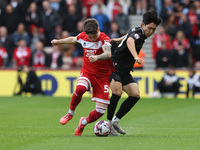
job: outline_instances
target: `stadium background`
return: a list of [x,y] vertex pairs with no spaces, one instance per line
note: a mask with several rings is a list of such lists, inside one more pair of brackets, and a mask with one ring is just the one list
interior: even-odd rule
[[[75,89],[77,80],[76,80],[79,76],[80,70],[39,70],[41,71],[36,71],[36,72],[39,77],[41,81],[42,86],[42,90],[48,95],[50,96],[61,97],[66,97],[64,96],[70,97]],[[139,89],[143,98],[148,98],[150,94],[151,93],[156,90],[157,84],[157,82],[161,80],[164,71],[146,71],[142,70],[144,71],[134,71],[132,74],[137,82],[139,87]],[[17,78],[18,72],[15,70],[1,70],[0,73],[0,96],[12,96],[15,89],[17,92],[19,87],[17,84]],[[178,71],[176,72],[180,80],[181,87],[180,88],[180,93],[178,94],[178,98],[185,98],[185,93],[187,84],[188,72],[186,71]],[[23,73],[19,73],[22,78],[24,82],[27,75]],[[83,96],[87,97],[91,97],[91,94],[92,93],[88,92]],[[125,93],[123,93],[123,98],[125,95]]]

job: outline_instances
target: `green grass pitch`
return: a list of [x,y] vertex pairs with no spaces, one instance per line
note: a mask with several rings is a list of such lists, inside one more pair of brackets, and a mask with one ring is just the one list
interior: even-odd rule
[[[45,97],[35,96],[31,97],[0,97],[0,149],[3,150],[100,150],[104,149],[109,150],[200,150],[200,99],[147,99],[141,98],[134,108],[119,122],[127,133],[126,135],[120,135],[117,137],[107,136],[109,137],[96,137],[93,132],[93,126],[95,122],[87,125],[82,135],[78,137],[74,136],[74,131],[78,124],[80,117],[88,115],[90,111],[95,109],[95,103],[91,102],[90,98],[83,98],[83,99],[77,108],[74,118],[66,125],[62,126],[59,122],[60,117],[67,113],[69,106],[70,98]],[[106,113],[100,120],[106,120]],[[124,100],[120,100],[120,103]]]

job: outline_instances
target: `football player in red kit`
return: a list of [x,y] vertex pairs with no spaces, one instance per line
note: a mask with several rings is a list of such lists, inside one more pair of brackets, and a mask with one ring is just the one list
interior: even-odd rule
[[72,36],[67,38],[58,40],[54,39],[51,43],[54,45],[73,43],[77,43],[77,42],[81,44],[83,48],[84,54],[83,66],[81,70],[80,76],[77,81],[76,91],[73,93],[68,113],[60,119],[60,123],[64,125],[73,118],[75,111],[76,107],[80,102],[84,93],[92,88],[93,90],[92,101],[96,101],[96,109],[90,112],[90,114],[86,117],[81,117],[78,126],[75,131],[75,135],[78,136],[82,134],[84,128],[87,124],[95,121],[101,117],[105,112],[108,104],[110,103],[109,98],[109,85],[110,87],[109,79],[109,75],[114,71],[114,67],[112,62],[110,58],[111,58],[111,49],[110,38],[104,33],[99,30],[98,22],[92,18],[88,18],[84,23],[84,31],[75,37]]

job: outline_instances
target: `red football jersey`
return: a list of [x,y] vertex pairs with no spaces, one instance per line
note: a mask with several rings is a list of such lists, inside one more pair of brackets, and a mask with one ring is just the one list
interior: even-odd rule
[[96,42],[91,42],[87,36],[85,32],[81,32],[77,37],[77,42],[81,44],[83,48],[84,52],[84,57],[82,70],[81,71],[93,74],[103,75],[107,75],[111,74],[114,70],[114,66],[111,60],[112,59],[104,60],[98,60],[95,62],[91,63],[88,58],[89,58],[90,55],[98,55],[103,53],[102,45],[109,45],[110,43],[110,39],[105,33],[101,32],[99,32],[99,37]]
[[19,66],[28,65],[28,66],[30,65],[31,51],[29,47],[23,48],[18,47],[16,48],[15,49],[13,53],[13,59],[17,60],[16,61],[16,66],[19,67]]

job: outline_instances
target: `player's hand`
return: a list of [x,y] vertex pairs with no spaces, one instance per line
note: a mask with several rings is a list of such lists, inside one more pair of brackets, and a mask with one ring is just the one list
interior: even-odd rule
[[89,61],[92,63],[98,60],[97,56],[93,55],[92,55],[90,56],[89,57]]
[[143,63],[142,59],[140,57],[136,57],[135,60],[138,64],[142,65]]
[[55,46],[58,45],[58,40],[55,39],[51,41],[51,44]]

